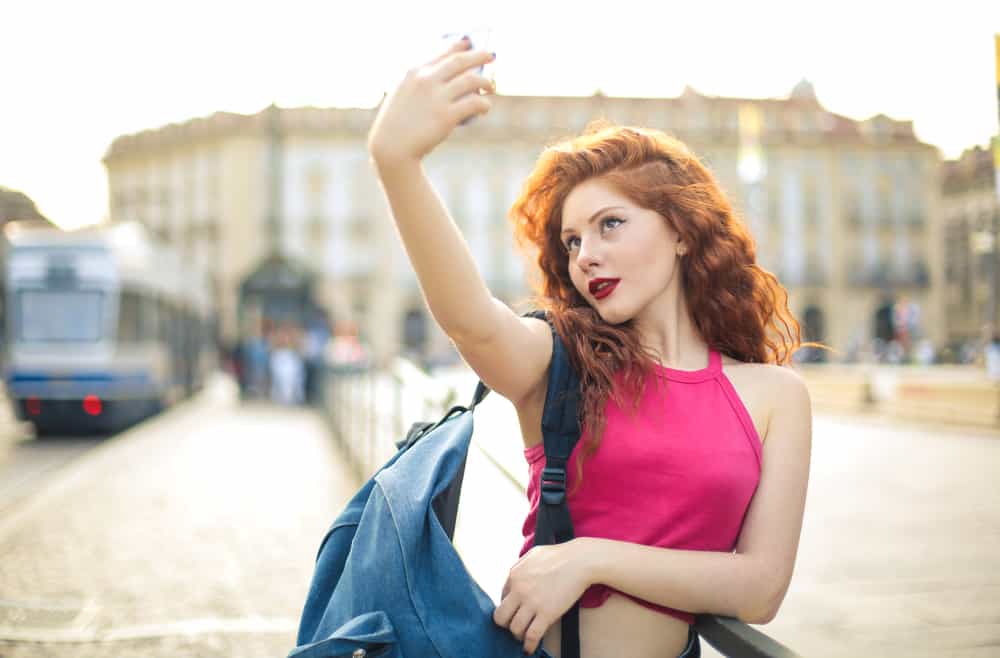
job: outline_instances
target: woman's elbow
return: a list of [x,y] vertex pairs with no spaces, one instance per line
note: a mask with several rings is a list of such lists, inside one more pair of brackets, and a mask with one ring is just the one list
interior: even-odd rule
[[768,610],[761,614],[752,615],[749,619],[740,620],[746,623],[756,625],[765,625],[771,622],[776,617],[777,610]]
[[738,619],[745,624],[759,625],[763,625],[771,622],[776,615],[776,610],[766,609],[762,609],[743,612],[738,615]]
[[756,600],[752,608],[739,616],[740,621],[748,624],[761,625],[768,624],[776,617],[784,598],[787,588],[782,588],[776,593]]

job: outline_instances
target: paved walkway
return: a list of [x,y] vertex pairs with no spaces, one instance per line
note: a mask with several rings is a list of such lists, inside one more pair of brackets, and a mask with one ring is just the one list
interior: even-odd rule
[[[198,399],[99,446],[61,472],[50,485],[0,515],[0,657],[43,656],[283,656],[290,649],[319,539],[356,486],[318,413],[239,403],[225,382]],[[912,429],[877,420],[816,416],[810,490],[795,577],[777,619],[761,629],[806,656],[935,656],[981,657],[1000,655],[1000,499],[996,486],[1000,465],[1000,438],[995,433]],[[527,475],[514,411],[507,401],[492,394],[476,413],[476,428],[455,540],[471,573],[495,602],[521,544],[521,526],[527,508],[522,489]],[[458,375],[458,401],[470,398],[475,380]],[[703,643],[706,657],[718,655]]]
[[0,464],[6,459],[14,448],[16,442],[32,435],[32,429],[30,424],[20,421],[17,417],[11,401],[6,394],[5,386],[0,383]]
[[239,406],[232,388],[222,384],[194,401],[106,442],[69,466],[50,485],[0,518],[0,656],[80,656],[211,656],[270,657],[285,655],[291,647],[318,545],[328,525],[357,485],[342,463],[318,413],[260,405]]

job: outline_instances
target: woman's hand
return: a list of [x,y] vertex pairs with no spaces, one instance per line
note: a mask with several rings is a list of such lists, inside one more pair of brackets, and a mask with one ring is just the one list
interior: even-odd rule
[[590,573],[583,542],[578,538],[565,543],[534,547],[519,560],[511,569],[503,590],[501,603],[494,612],[493,618],[496,624],[509,630],[518,640],[523,642],[524,650],[530,654],[535,651],[548,628],[566,612],[580,597],[590,584]]
[[494,93],[493,84],[477,70],[493,59],[492,53],[471,49],[468,39],[461,39],[432,61],[408,71],[396,89],[384,99],[368,135],[368,149],[376,165],[390,165],[400,161],[419,161],[445,139],[457,125],[467,118],[488,112],[491,106],[490,100],[478,92]]

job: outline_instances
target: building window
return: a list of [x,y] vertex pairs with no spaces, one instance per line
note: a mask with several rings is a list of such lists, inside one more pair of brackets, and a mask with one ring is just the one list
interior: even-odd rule
[[739,130],[738,114],[734,109],[727,112],[723,115],[724,124],[723,125],[724,133],[728,136],[736,135]]
[[767,222],[772,226],[780,225],[782,217],[781,204],[782,200],[776,185],[769,185],[767,192]]
[[820,223],[820,211],[818,195],[818,185],[815,177],[811,175],[807,175],[803,181],[803,216],[805,225],[818,226]]
[[535,130],[541,130],[547,127],[549,117],[545,107],[541,106],[537,106],[529,109],[528,113],[527,122],[529,127]]
[[357,215],[350,220],[348,228],[348,236],[351,241],[357,243],[369,243],[372,233],[372,222],[371,218],[363,215]]
[[584,105],[579,105],[572,110],[571,117],[571,129],[578,132],[583,130],[589,122],[591,118],[591,113],[590,108]]
[[662,108],[661,107],[659,120],[661,124],[661,129],[670,134],[676,134],[678,128],[678,124],[681,120],[678,115],[671,106],[666,106]]
[[326,223],[321,215],[315,214],[310,217],[308,224],[309,241],[313,244],[314,250],[319,250],[326,238]]
[[321,207],[325,193],[328,179],[328,175],[326,170],[322,165],[314,164],[307,170],[306,177],[306,191],[309,207],[315,209]]

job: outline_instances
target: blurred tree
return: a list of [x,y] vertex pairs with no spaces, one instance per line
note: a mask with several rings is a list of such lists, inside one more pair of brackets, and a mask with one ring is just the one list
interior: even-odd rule
[[51,224],[51,221],[39,212],[34,202],[26,195],[21,192],[0,186],[0,223],[21,220],[40,220]]

